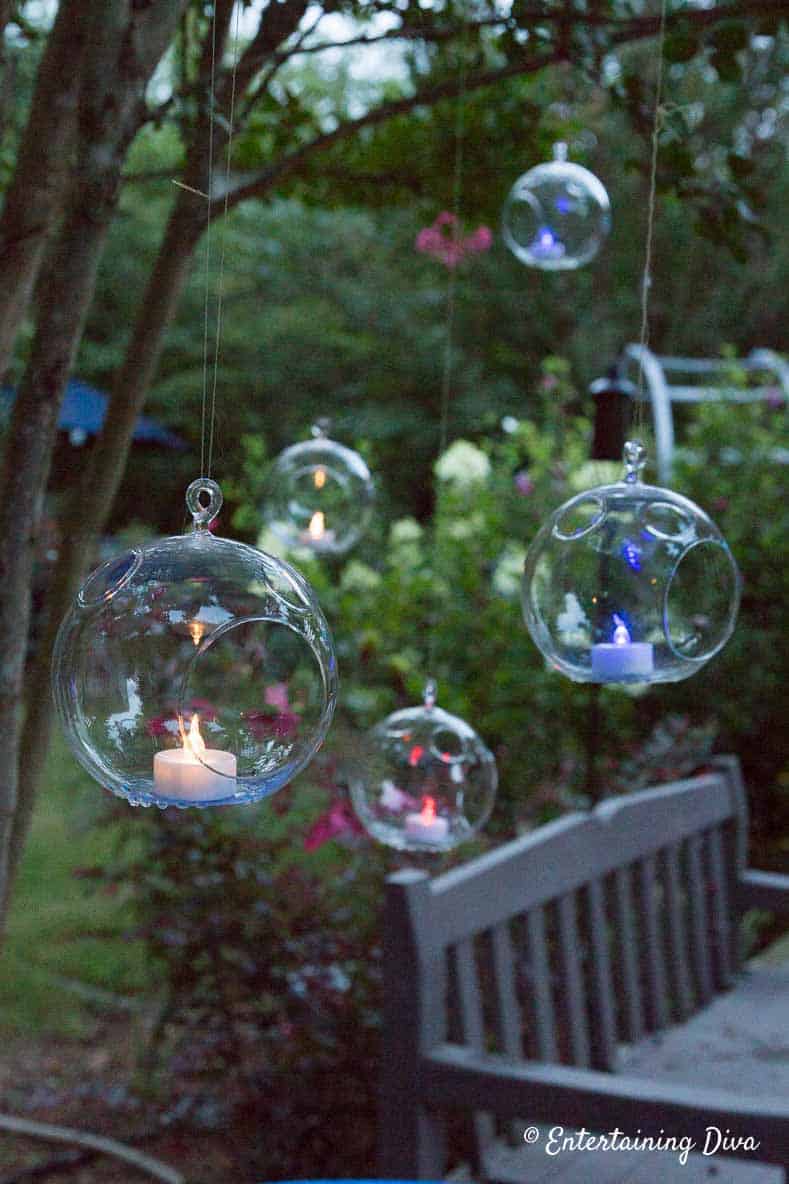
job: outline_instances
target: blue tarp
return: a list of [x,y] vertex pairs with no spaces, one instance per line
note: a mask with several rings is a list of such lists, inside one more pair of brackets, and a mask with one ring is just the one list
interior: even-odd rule
[[[59,430],[71,433],[83,433],[87,436],[94,436],[99,433],[106,414],[108,400],[106,395],[78,379],[70,379],[67,385],[58,425]],[[133,439],[138,442],[145,442],[176,449],[182,449],[188,446],[179,436],[169,431],[153,419],[141,415],[136,422]],[[0,396],[9,409],[14,400],[16,392],[12,387],[3,387]]]

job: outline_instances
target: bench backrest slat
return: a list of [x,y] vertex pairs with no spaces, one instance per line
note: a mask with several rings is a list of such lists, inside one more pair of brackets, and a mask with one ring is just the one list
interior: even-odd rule
[[706,885],[702,861],[702,852],[703,840],[701,835],[693,835],[686,841],[686,869],[691,921],[691,945],[692,963],[695,973],[697,995],[701,1004],[707,1003],[713,996],[713,983],[709,944],[709,924]]
[[647,1026],[652,1031],[661,1031],[668,1024],[668,1011],[664,949],[657,881],[655,857],[650,855],[640,861],[638,867],[640,914],[640,927],[645,968],[645,995]]
[[614,914],[619,946],[618,975],[617,982],[621,1011],[621,1025],[625,1041],[632,1042],[638,1041],[644,1034],[644,1018],[638,959],[638,948],[634,912],[630,867],[624,866],[614,872]]
[[570,1057],[573,1064],[584,1067],[590,1065],[590,1054],[588,1020],[586,1009],[586,998],[580,954],[580,944],[576,916],[575,893],[568,893],[561,896],[557,903],[557,911],[560,969],[569,1035]]
[[674,843],[662,851],[662,873],[665,895],[665,909],[669,957],[668,964],[671,991],[674,1001],[674,1017],[681,1022],[692,1013],[694,1002],[689,970],[690,947],[687,934],[685,903],[681,877],[680,856],[681,847]]
[[546,936],[544,908],[539,906],[526,913],[526,951],[529,974],[528,987],[532,1004],[532,1018],[533,1046],[530,1050],[531,1055],[544,1062],[554,1062],[558,1060],[558,1052],[556,1036],[555,1013],[551,983],[552,978]]
[[617,1031],[614,988],[611,966],[611,929],[608,922],[604,883],[597,878],[586,886],[586,897],[590,951],[589,986],[589,1006],[593,1064],[595,1068],[613,1070],[616,1064],[617,1048]]
[[731,918],[728,899],[728,878],[725,868],[723,836],[720,827],[715,827],[707,835],[708,878],[712,933],[712,949],[715,984],[721,991],[731,985],[732,978],[731,953]]

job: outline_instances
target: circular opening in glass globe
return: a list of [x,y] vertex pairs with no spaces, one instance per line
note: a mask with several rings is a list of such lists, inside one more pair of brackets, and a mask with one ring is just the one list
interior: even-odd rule
[[477,832],[489,817],[495,798],[497,775],[494,758],[475,731],[462,720],[434,706],[423,706],[393,713],[371,732],[363,769],[350,777],[351,799],[359,819],[372,837],[398,850],[438,852],[451,849]]
[[606,504],[602,498],[593,494],[585,494],[576,499],[568,505],[564,512],[558,517],[554,527],[555,536],[564,541],[579,539],[597,528],[602,522],[606,513]]
[[[322,739],[329,724],[323,717],[326,690],[318,657],[304,635],[278,619],[231,620],[207,635],[194,654],[186,676],[179,711],[185,725],[198,712],[206,750],[195,754],[206,767],[228,776],[216,754],[231,752],[236,756],[236,777],[241,780],[264,778],[273,790],[272,780],[284,784],[310,759],[317,739]],[[228,682],[236,688],[230,702],[227,697]]]
[[690,676],[723,647],[733,629],[739,601],[739,576],[728,546],[716,526],[699,507],[678,494],[630,479],[580,494],[558,508],[537,534],[527,553],[522,590],[523,616],[534,640],[550,667],[577,681],[632,683],[676,681]]
[[336,660],[328,627],[310,587],[295,569],[265,553],[199,529],[188,535],[160,540],[119,557],[90,577],[60,627],[53,663],[53,690],[62,725],[76,757],[100,784],[136,805],[202,806],[259,800],[282,786],[309,761],[324,738],[334,711],[337,687]]
[[142,561],[139,550],[133,549],[119,557],[111,559],[103,564],[91,575],[78,593],[79,603],[86,608],[108,600],[123,588],[133,576]]
[[502,214],[502,232],[508,247],[522,263],[544,270],[573,270],[590,261],[598,252],[610,229],[610,203],[604,186],[589,170],[565,160],[556,160],[534,167],[517,179],[507,197]]
[[666,585],[664,611],[664,630],[669,645],[678,658],[704,663],[722,648],[733,631],[739,600],[739,575],[728,547],[719,541],[713,539],[694,542],[680,555]]
[[267,499],[263,509],[264,520],[275,536],[288,546],[307,548],[317,553],[342,554],[354,546],[368,526],[374,497],[374,488],[369,469],[359,454],[321,435],[316,439],[292,446],[281,453],[272,468]]

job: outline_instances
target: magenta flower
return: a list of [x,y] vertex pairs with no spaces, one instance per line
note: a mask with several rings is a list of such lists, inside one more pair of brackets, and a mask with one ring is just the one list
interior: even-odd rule
[[316,850],[329,841],[342,837],[348,837],[363,834],[364,829],[347,801],[343,798],[335,798],[328,809],[319,817],[310,829],[304,839],[304,849],[308,851]]
[[281,739],[290,739],[297,734],[301,717],[292,710],[288,709],[283,711],[277,710],[250,710],[241,714],[255,740],[262,740],[271,736]]
[[466,256],[488,250],[493,243],[493,234],[487,226],[481,226],[469,236],[463,236],[460,231],[460,225],[457,216],[448,211],[442,211],[437,216],[432,226],[421,229],[416,238],[415,247],[418,252],[427,254],[437,259],[451,270],[458,266]]
[[514,483],[518,493],[523,496],[528,496],[534,491],[535,486],[526,470],[522,470],[515,474]]
[[264,694],[264,702],[269,705],[280,709],[286,711],[290,709],[287,683],[275,683],[266,688]]

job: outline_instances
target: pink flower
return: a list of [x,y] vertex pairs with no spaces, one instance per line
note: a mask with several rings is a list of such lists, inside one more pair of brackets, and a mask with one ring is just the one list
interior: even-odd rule
[[275,683],[266,688],[264,694],[264,702],[269,705],[280,708],[281,710],[286,711],[290,708],[288,693],[288,687],[286,683]]
[[189,707],[189,711],[193,713],[198,713],[201,720],[207,721],[217,719],[218,715],[218,710],[209,700],[195,696],[190,702]]
[[523,496],[529,496],[534,490],[534,484],[526,470],[521,470],[515,475],[514,482],[517,492]]
[[540,389],[544,392],[551,392],[559,385],[557,376],[550,374],[544,374],[540,382]]
[[310,829],[304,839],[304,848],[308,851],[314,851],[327,842],[340,837],[364,834],[364,829],[347,801],[341,798],[335,798],[328,810],[319,817]]
[[482,226],[466,237],[461,236],[459,222],[456,216],[448,211],[442,211],[436,218],[432,226],[421,229],[416,238],[415,247],[418,252],[428,254],[442,262],[449,269],[454,269],[468,255],[488,250],[493,243],[493,235],[488,227]]
[[415,245],[418,252],[431,254],[440,251],[443,245],[444,239],[440,232],[432,227],[426,227],[419,231],[417,236]]
[[483,252],[488,250],[492,246],[493,240],[493,235],[491,230],[487,226],[481,225],[473,234],[466,238],[465,242],[466,250],[472,252]]
[[145,729],[148,735],[154,738],[167,735],[174,736],[180,734],[176,715],[162,715],[146,720]]
[[289,739],[297,734],[301,717],[289,709],[282,711],[249,710],[241,714],[255,740],[262,740],[267,737],[272,736],[282,739]]

